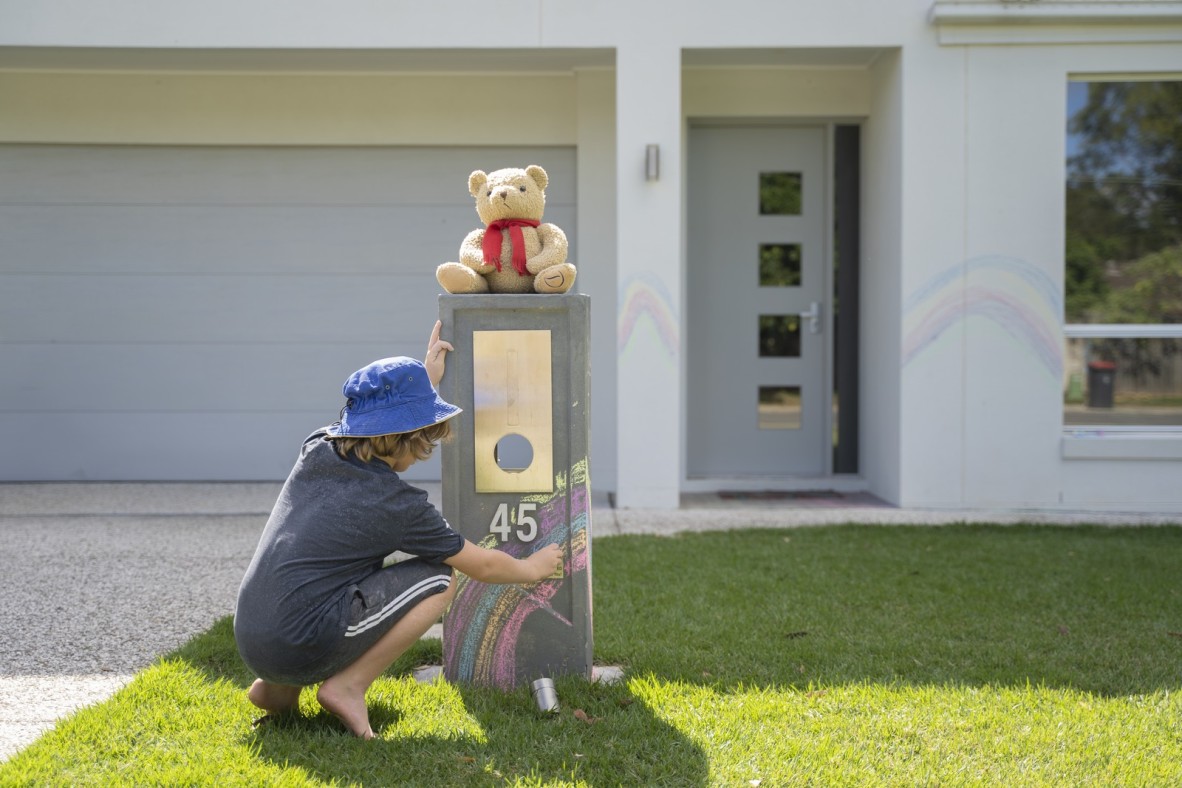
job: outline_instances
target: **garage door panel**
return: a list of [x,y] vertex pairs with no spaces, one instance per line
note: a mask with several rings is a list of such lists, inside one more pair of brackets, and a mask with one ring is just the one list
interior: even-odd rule
[[[247,413],[221,412],[161,413],[145,412],[104,413],[67,412],[54,415],[52,423],[28,414],[0,413],[0,426],[9,442],[26,450],[0,453],[0,477],[7,481],[107,481],[118,480],[171,481],[282,480],[290,472],[305,436],[336,419],[335,411],[327,417],[320,410],[304,412]],[[442,474],[437,454],[400,475],[409,480],[439,480]],[[53,451],[27,450],[46,445]]]
[[[133,479],[143,481],[268,481],[285,479],[297,457],[304,437],[325,424],[319,413],[233,414],[125,414],[97,417],[87,414],[63,414],[52,429],[71,440],[70,451],[0,453],[0,478],[10,481],[117,481]],[[0,428],[14,444],[27,447],[45,444],[45,427],[35,421],[0,413]],[[442,477],[437,455],[400,475],[409,480],[437,480]]]
[[573,159],[568,148],[342,148],[292,147],[274,148],[75,146],[10,146],[0,150],[0,181],[7,181],[2,190],[5,201],[74,204],[81,203],[151,205],[168,204],[323,204],[453,205],[467,198],[467,176],[473,171],[538,163],[546,168],[553,184],[547,190],[548,203],[574,203],[575,189]]
[[[551,174],[546,219],[561,226],[577,244],[573,148],[346,148],[163,148],[0,145],[0,386],[0,423],[13,443],[31,450],[0,457],[0,480],[92,479],[227,480],[284,478],[306,433],[334,419],[344,401],[339,387],[350,373],[378,357],[421,354],[439,307],[435,267],[456,257],[464,236],[479,224],[466,183],[471,170],[539,163]],[[435,458],[408,471],[407,478],[440,479],[439,461]]]
[[[438,263],[455,260],[465,236],[481,225],[475,210],[422,206],[399,208],[280,207],[243,210],[223,207],[143,208],[91,206],[0,206],[0,236],[5,237],[0,273],[292,273],[329,271],[342,274],[405,271],[434,271]],[[573,207],[546,209],[546,219],[564,229],[574,242]]]
[[365,331],[387,335],[393,322],[422,328],[424,338],[436,316],[439,287],[432,268],[427,274],[375,276],[189,276],[183,275],[78,277],[6,276],[4,292],[0,297],[0,334],[9,342],[299,342],[353,342]]
[[[453,259],[463,238],[478,220],[452,208],[421,206],[398,208],[319,206],[258,207],[247,211],[231,207],[191,206],[128,207],[124,206],[43,206],[0,206],[0,231],[6,238],[2,270],[16,273],[39,272],[135,273],[142,272],[269,273],[331,270],[342,273],[375,273],[408,268],[410,262]],[[398,228],[417,227],[420,231],[410,235]]]
[[[151,481],[192,480],[271,480],[285,478],[298,454],[302,439],[323,423],[319,413],[284,413],[269,414],[199,413],[116,413],[99,416],[88,413],[64,413],[55,417],[51,432],[68,440],[67,451],[43,452],[6,452],[0,456],[0,475],[10,481],[61,480],[96,481],[131,479]],[[35,419],[4,413],[0,415],[0,429],[19,446],[34,446],[44,443],[47,426]]]
[[292,347],[257,344],[213,345],[0,345],[0,367],[6,371],[0,382],[0,398],[4,411],[51,416],[60,412],[88,412],[98,414],[138,411],[161,413],[201,412],[265,412],[314,411],[324,418],[337,412],[343,403],[342,384],[352,372],[371,361],[388,355],[409,354],[421,358],[426,336],[413,347],[377,342],[348,345],[318,344]]
[[[376,207],[302,206],[258,207],[249,211],[223,206],[21,206],[0,206],[0,237],[5,238],[0,273],[289,273],[330,271],[338,274],[432,271],[440,263],[456,259],[464,236],[481,225],[473,209],[434,206]],[[561,206],[547,213],[547,219],[573,234],[573,209]]]

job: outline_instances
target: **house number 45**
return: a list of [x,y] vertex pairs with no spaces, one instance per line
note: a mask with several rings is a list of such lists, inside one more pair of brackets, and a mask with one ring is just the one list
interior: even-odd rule
[[536,511],[537,503],[521,502],[512,515],[508,503],[502,503],[498,506],[490,527],[490,532],[499,535],[501,543],[508,541],[512,529],[511,522],[517,522],[516,537],[523,542],[531,542],[537,537],[537,524],[532,514]]

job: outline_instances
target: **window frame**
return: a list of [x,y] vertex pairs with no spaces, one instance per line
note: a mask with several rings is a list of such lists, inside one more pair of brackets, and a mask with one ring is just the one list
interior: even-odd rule
[[[1182,459],[1182,425],[1070,425],[1065,422],[1066,412],[1061,410],[1062,434],[1062,456],[1067,459]],[[1063,345],[1073,339],[1182,339],[1182,323],[1063,323]],[[1182,81],[1182,74],[1146,73],[1142,74],[1124,73],[1091,74],[1068,73],[1065,84],[1076,83],[1152,81]]]

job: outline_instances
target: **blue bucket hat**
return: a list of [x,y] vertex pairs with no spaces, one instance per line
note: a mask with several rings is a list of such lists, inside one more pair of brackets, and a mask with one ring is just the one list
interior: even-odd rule
[[392,357],[376,361],[357,371],[346,380],[342,390],[348,401],[342,410],[340,421],[328,427],[328,435],[335,437],[371,437],[389,434],[406,433],[444,421],[460,413],[461,409],[441,399],[432,385],[422,361],[407,357]]

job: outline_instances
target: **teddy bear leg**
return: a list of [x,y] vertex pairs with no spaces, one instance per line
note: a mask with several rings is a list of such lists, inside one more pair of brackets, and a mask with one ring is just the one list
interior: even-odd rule
[[547,294],[559,294],[568,292],[574,284],[576,273],[575,267],[569,263],[563,263],[558,265],[549,267],[539,272],[535,278],[534,283],[535,292]]
[[487,281],[484,277],[468,267],[456,262],[449,262],[440,265],[437,269],[437,280],[446,292],[453,294],[469,294],[486,293],[490,290]]

